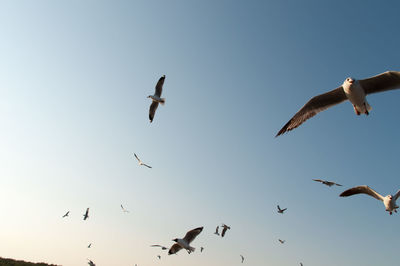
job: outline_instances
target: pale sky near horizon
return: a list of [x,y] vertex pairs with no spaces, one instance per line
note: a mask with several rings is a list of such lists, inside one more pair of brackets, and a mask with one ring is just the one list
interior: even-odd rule
[[[355,266],[397,265],[397,228],[400,214],[389,215],[381,202],[363,195],[346,198],[337,196],[346,188],[358,185],[369,185],[383,195],[395,193],[400,187],[398,163],[400,129],[397,120],[400,90],[367,96],[372,109],[370,116],[356,116],[351,105],[347,102],[320,113],[296,129],[275,139],[275,134],[311,97],[340,86],[346,77],[365,78],[390,70],[400,70],[399,1],[393,1],[129,1],[0,1],[0,211],[0,257],[70,266],[87,265],[87,257],[99,265],[231,266],[236,265],[320,266],[350,265]],[[191,255],[182,250],[175,257],[149,246],[153,244],[172,246],[171,240],[201,225],[205,229],[191,244],[198,249]],[[163,93],[167,104],[158,108],[153,123],[149,124],[148,111],[156,82],[162,75],[166,75]],[[223,239],[214,235],[215,227],[223,222],[232,227]],[[345,186],[329,188],[312,181],[313,178],[327,179]],[[154,169],[138,166],[134,153]],[[283,216],[276,212],[276,204],[289,209]],[[90,210],[88,221],[82,219],[87,206]],[[123,214],[120,203],[131,212]],[[66,211],[70,211],[70,217],[60,218]],[[283,245],[278,242],[279,238],[287,241]],[[240,253],[246,258],[241,265]]]

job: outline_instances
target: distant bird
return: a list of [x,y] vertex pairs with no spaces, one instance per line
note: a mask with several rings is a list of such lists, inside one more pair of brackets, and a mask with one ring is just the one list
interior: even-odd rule
[[201,253],[204,249],[204,247],[200,247],[200,251]]
[[82,216],[84,216],[83,220],[87,220],[85,219],[89,218],[89,208],[87,208],[85,214]]
[[366,99],[366,95],[400,88],[400,72],[396,71],[388,71],[367,79],[359,80],[350,77],[346,79],[340,87],[328,92],[314,97],[307,102],[283,127],[277,134],[276,137],[288,131],[295,129],[308,119],[329,108],[346,100],[348,100],[352,103],[354,110],[357,115],[364,114],[368,115],[371,108]]
[[230,226],[225,225],[227,224],[222,224],[223,229],[221,235],[221,237],[224,237],[225,234],[228,229],[231,229]]
[[123,211],[123,212],[128,213],[129,211],[124,208],[122,204],[120,205]]
[[241,263],[245,262],[244,261],[244,256],[240,255],[241,259]]
[[284,244],[285,242],[285,240],[278,239],[281,244]]
[[169,249],[167,247],[159,245],[152,245],[149,247],[159,247],[163,250]]
[[281,209],[279,205],[277,205],[278,210],[278,214],[279,213],[283,214],[284,212],[285,210],[286,212],[287,208]]
[[220,235],[219,232],[219,226],[217,226],[216,229],[217,230],[213,233],[219,236]]
[[300,266],[304,266],[303,265],[300,261]]
[[61,217],[63,218],[69,216],[69,212],[71,211],[67,211],[67,213],[66,213]]
[[312,179],[317,182],[321,182],[321,183],[330,187],[334,185],[338,186],[342,186],[343,185],[333,182],[319,179]]
[[161,98],[161,95],[163,86],[165,79],[165,75],[163,75],[156,84],[155,91],[154,95],[150,95],[147,97],[152,99],[152,103],[149,110],[149,115],[150,123],[153,121],[155,113],[158,107],[158,106],[160,102],[163,106],[165,103],[165,98]]
[[398,190],[396,194],[392,196],[393,195],[388,195],[384,197],[375,191],[371,188],[365,185],[361,186],[359,186],[351,188],[345,191],[340,194],[340,197],[346,197],[351,196],[357,194],[366,194],[375,198],[383,202],[386,210],[391,216],[393,211],[397,213],[396,209],[400,207],[396,205],[396,201],[400,195],[400,190]]
[[156,258],[161,259],[161,256],[159,255],[156,256],[158,257]]
[[92,243],[90,243],[87,247],[87,248],[91,248]]
[[145,166],[149,168],[153,168],[152,167],[142,162],[136,154],[134,152],[134,155],[138,161],[138,164],[141,165]]
[[176,243],[172,245],[168,252],[168,255],[174,254],[176,253],[183,248],[186,249],[189,254],[194,251],[195,251],[195,248],[190,246],[190,243],[202,232],[203,228],[204,227],[198,227],[187,232],[183,239],[176,238],[171,241],[177,242]]
[[89,262],[87,263],[91,266],[95,266],[95,263],[89,259],[88,260]]

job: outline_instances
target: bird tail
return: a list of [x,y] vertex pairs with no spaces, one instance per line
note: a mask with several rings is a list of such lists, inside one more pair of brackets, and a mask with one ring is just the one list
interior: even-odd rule
[[368,112],[372,110],[372,108],[366,100],[365,105]]
[[161,105],[164,105],[165,103],[165,98],[161,98],[161,102],[160,100]]

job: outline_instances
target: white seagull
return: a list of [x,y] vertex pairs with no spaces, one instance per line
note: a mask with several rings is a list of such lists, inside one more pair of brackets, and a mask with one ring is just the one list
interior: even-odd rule
[[213,233],[219,236],[220,235],[219,232],[219,226],[217,226],[216,229],[217,230]]
[[366,194],[371,196],[383,202],[385,206],[386,212],[387,210],[391,216],[393,211],[397,213],[397,208],[399,208],[400,207],[396,205],[396,201],[400,195],[400,190],[398,190],[396,194],[392,196],[393,195],[388,195],[384,197],[375,191],[371,188],[365,185],[361,186],[359,186],[351,188],[345,191],[340,194],[340,197],[346,197],[351,196],[357,194]]
[[89,208],[87,208],[85,214],[82,216],[84,216],[83,220],[85,220],[89,218]]
[[138,156],[134,153],[135,158],[138,160],[138,164],[141,166],[142,165],[149,168],[153,168],[152,167],[142,162]]
[[122,204],[120,205],[121,207],[123,212],[128,213],[130,212],[124,208]]
[[231,229],[230,226],[225,225],[227,224],[222,224],[223,229],[221,235],[221,237],[224,237],[225,234],[228,229]]
[[245,262],[244,261],[244,256],[240,255],[241,259],[241,263]]
[[320,182],[325,185],[329,186],[330,187],[334,185],[338,186],[342,186],[342,185],[334,182],[318,179],[313,179],[313,181]]
[[174,254],[176,253],[183,248],[187,250],[189,254],[194,251],[195,251],[195,248],[190,246],[190,243],[202,232],[203,228],[204,227],[198,227],[187,232],[183,239],[176,238],[171,241],[177,242],[176,243],[172,245],[168,252],[168,255]]
[[285,210],[286,212],[287,208],[281,209],[279,205],[277,205],[278,210],[278,214],[279,213],[283,214],[284,212]]
[[165,75],[163,75],[159,80],[155,88],[155,92],[154,95],[150,95],[147,97],[152,99],[152,103],[149,110],[149,115],[150,123],[153,121],[155,113],[158,107],[158,106],[160,102],[163,106],[165,103],[165,98],[161,98],[161,95],[164,82],[165,78]]
[[373,77],[361,80],[357,80],[350,77],[346,79],[340,87],[328,92],[314,97],[307,102],[283,127],[277,134],[276,137],[288,131],[295,129],[308,119],[314,116],[318,113],[327,109],[348,99],[352,103],[354,110],[357,115],[364,114],[368,115],[371,108],[366,99],[366,95],[400,88],[400,71],[388,71]]

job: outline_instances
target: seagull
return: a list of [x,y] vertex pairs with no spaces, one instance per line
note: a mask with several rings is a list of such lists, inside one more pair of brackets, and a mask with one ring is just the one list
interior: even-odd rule
[[143,163],[135,153],[134,154],[134,155],[138,161],[138,164],[141,165],[145,166],[149,168],[153,168],[152,167],[148,165]]
[[241,263],[245,262],[244,261],[244,257],[241,255],[240,254],[241,259]]
[[87,263],[91,266],[95,266],[95,263],[89,259],[88,260],[89,262]]
[[340,197],[346,197],[351,196],[357,194],[366,194],[371,196],[383,202],[385,206],[386,212],[387,210],[391,216],[393,211],[397,213],[397,208],[399,208],[400,207],[396,205],[396,201],[400,195],[400,190],[398,190],[396,194],[392,196],[393,195],[388,195],[384,197],[375,191],[371,188],[365,185],[361,186],[359,186],[351,188],[345,191],[340,194]]
[[89,208],[87,208],[85,214],[82,216],[84,216],[83,220],[86,220],[89,216]]
[[124,208],[122,204],[120,205],[123,211],[123,212],[128,213],[130,212]]
[[156,258],[161,259],[161,256],[159,255],[156,256],[158,257]]
[[300,266],[304,266],[303,265],[300,261]]
[[186,249],[189,254],[194,251],[195,251],[195,248],[190,246],[190,243],[202,232],[203,228],[204,227],[198,227],[187,232],[183,239],[176,238],[171,241],[177,242],[176,243],[172,245],[168,252],[168,255],[174,254],[178,252],[179,250],[183,248]]
[[221,235],[221,237],[224,237],[225,234],[228,229],[232,229],[230,227],[224,224],[222,224],[223,229]]
[[204,249],[204,247],[200,247],[200,251],[201,253]]
[[149,247],[159,247],[163,250],[169,249],[167,247],[159,245],[152,245]]
[[163,106],[165,103],[165,98],[161,98],[161,95],[163,86],[165,79],[165,75],[163,75],[158,81],[156,86],[154,95],[150,95],[146,98],[150,98],[152,99],[152,103],[149,110],[149,115],[150,123],[153,121],[155,113],[158,107],[158,106],[160,102]]
[[90,243],[87,247],[87,248],[91,248],[92,243]]
[[330,187],[334,185],[338,186],[342,186],[343,185],[333,182],[319,179],[312,179],[317,182],[321,182],[321,183]]
[[213,233],[219,236],[220,235],[218,231],[219,230],[219,226],[217,226],[216,229],[217,230]]
[[400,71],[388,71],[381,74],[362,80],[357,80],[351,77],[347,78],[340,87],[326,93],[313,97],[289,120],[277,134],[276,137],[288,131],[295,129],[308,119],[314,116],[318,113],[344,101],[348,100],[352,103],[354,110],[357,115],[364,114],[368,115],[372,108],[368,103],[366,99],[366,95],[400,88]]
[[285,240],[278,239],[281,244],[284,244],[285,242]]
[[283,214],[286,209],[287,211],[287,208],[281,209],[279,205],[277,205],[278,210],[278,214],[279,213]]
[[70,211],[66,211],[68,212],[66,213],[61,217],[63,218],[68,216]]

